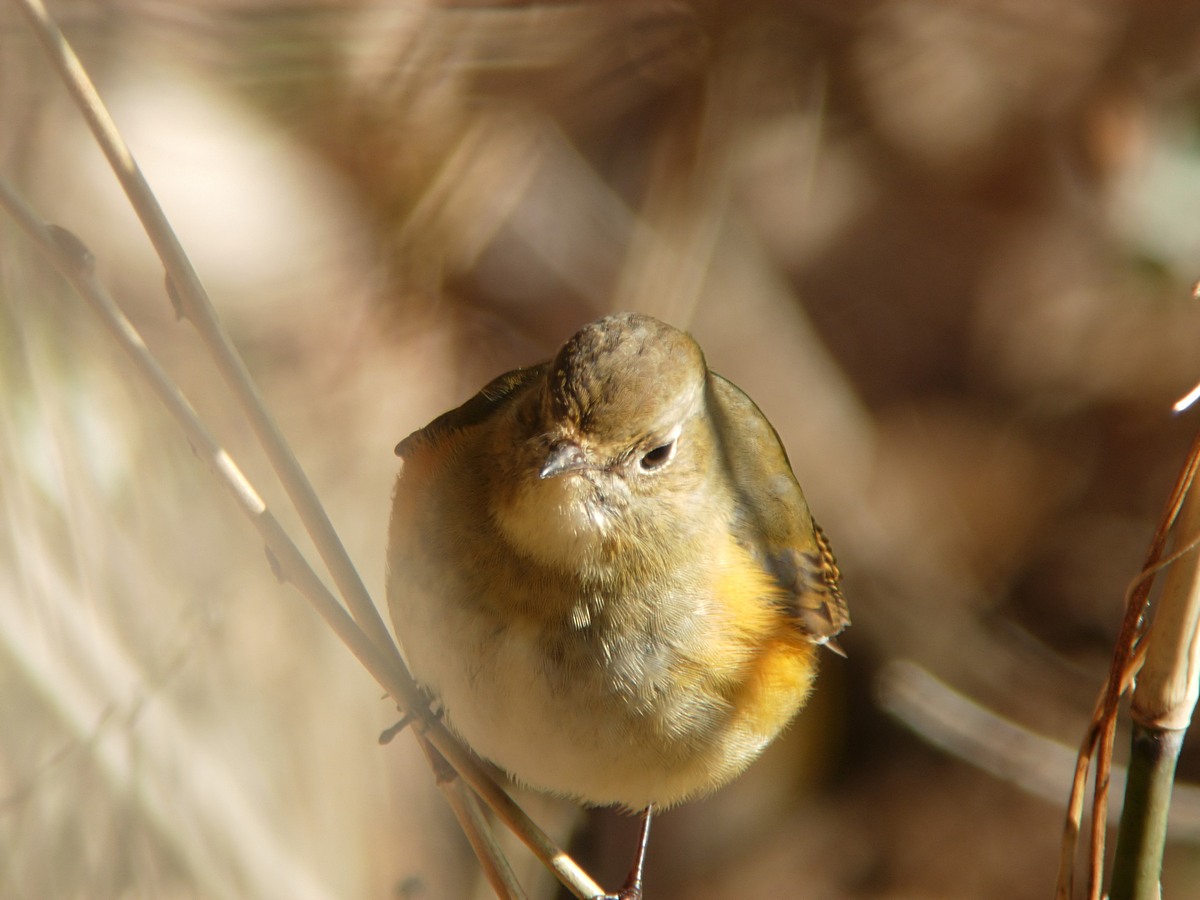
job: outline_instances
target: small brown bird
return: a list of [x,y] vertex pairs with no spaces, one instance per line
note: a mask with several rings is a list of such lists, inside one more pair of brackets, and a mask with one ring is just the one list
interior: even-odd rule
[[850,622],[831,548],[810,513],[777,434],[757,406],[736,386],[709,370],[698,344],[685,333],[648,316],[622,313],[591,323],[569,339],[551,362],[501,375],[468,401],[403,440],[396,449],[404,464],[394,492],[388,551],[388,601],[393,622],[414,675],[439,699],[449,725],[472,749],[526,785],[587,803],[645,810],[640,856],[621,897],[638,897],[649,812],[712,791],[737,776],[803,707],[815,677],[818,645],[830,643]]

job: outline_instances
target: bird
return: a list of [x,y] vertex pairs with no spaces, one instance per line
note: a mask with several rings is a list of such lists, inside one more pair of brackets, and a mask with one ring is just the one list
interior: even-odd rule
[[618,897],[639,899],[651,814],[713,791],[739,775],[799,712],[811,692],[821,645],[842,653],[834,639],[851,623],[835,556],[813,517],[776,431],[751,398],[711,369],[691,335],[650,316],[621,312],[588,324],[567,340],[551,361],[501,374],[460,406],[440,416],[396,445],[402,465],[394,486],[387,550],[387,605],[407,663],[450,727],[471,749],[523,785],[592,806],[613,806],[642,814],[637,861]]

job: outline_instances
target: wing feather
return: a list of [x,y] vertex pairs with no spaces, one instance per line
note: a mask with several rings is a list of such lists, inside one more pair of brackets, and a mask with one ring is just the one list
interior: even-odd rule
[[764,414],[745,393],[720,375],[710,373],[710,407],[716,423],[738,507],[740,540],[774,577],[784,593],[786,607],[800,629],[818,643],[828,643],[850,623],[847,605],[840,588],[840,573],[827,538],[813,520],[802,491],[794,475],[779,436]]

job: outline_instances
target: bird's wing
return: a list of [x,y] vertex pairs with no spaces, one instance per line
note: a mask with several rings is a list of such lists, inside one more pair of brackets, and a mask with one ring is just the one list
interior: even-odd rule
[[738,504],[742,542],[771,573],[785,592],[787,608],[799,627],[817,643],[825,643],[838,650],[832,639],[850,624],[848,608],[840,588],[840,573],[827,538],[813,519],[776,430],[750,398],[735,385],[713,372],[710,379],[710,405]]
[[423,428],[409,435],[396,446],[395,453],[404,460],[418,447],[436,441],[451,432],[470,427],[484,422],[510,398],[524,390],[541,376],[548,364],[544,364],[513,370],[495,378],[463,404],[439,416]]

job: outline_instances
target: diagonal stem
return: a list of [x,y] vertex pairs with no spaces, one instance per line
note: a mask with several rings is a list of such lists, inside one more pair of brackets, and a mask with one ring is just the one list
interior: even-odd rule
[[355,620],[381,653],[396,660],[400,657],[381,617],[314,490],[266,407],[243,361],[231,343],[193,266],[80,60],[40,0],[14,0],[26,16],[113,169],[166,270],[169,288],[178,310],[196,328],[241,407]]

